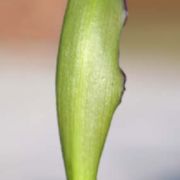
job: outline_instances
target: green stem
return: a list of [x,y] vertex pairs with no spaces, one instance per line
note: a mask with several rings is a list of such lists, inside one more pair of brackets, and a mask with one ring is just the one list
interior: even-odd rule
[[110,125],[113,114],[121,100],[122,94],[124,90],[124,77],[118,63],[119,55],[119,44],[121,31],[126,17],[125,6],[123,0],[69,0],[67,7],[62,31],[58,58],[56,80],[57,107],[58,115],[58,119],[63,156],[68,180],[96,180],[99,163],[103,148]]

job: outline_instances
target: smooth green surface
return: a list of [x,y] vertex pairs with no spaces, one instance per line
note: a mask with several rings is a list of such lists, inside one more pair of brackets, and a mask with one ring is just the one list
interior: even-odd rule
[[120,70],[118,61],[119,57],[119,42],[121,32],[125,18],[124,1],[122,0],[69,0],[67,7],[62,31],[58,58],[56,80],[57,106],[61,142],[67,177],[68,180],[96,180],[99,162],[106,137],[114,111],[120,102],[124,87],[124,77],[122,71]]

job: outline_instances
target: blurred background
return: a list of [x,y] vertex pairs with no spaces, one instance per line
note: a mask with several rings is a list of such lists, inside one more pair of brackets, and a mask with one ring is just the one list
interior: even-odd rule
[[[129,18],[122,34],[120,63],[127,76],[126,91],[123,98],[123,102],[117,110],[114,116],[102,159],[98,177],[98,180],[180,180],[180,58],[180,4],[179,0],[151,0],[147,1],[139,0],[128,0],[129,12]],[[60,33],[66,2],[65,0],[33,0],[29,1],[19,0],[0,0],[0,143],[0,179],[7,180],[65,180],[65,176],[59,142],[55,103],[55,71],[57,51]]]

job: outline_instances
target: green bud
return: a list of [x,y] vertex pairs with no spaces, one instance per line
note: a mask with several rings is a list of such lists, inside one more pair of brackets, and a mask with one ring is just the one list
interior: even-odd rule
[[67,6],[61,36],[58,58],[56,78],[56,89],[57,103],[58,121],[60,132],[60,137],[66,172],[67,180],[96,180],[99,163],[103,148],[110,125],[113,114],[120,102],[124,89],[125,76],[119,66],[119,45],[121,32],[126,18],[126,12],[125,5],[123,0],[69,0]]

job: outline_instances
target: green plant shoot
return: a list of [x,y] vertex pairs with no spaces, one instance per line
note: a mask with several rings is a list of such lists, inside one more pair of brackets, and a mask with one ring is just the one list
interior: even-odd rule
[[61,35],[57,66],[56,81],[57,110],[58,114],[58,121],[60,132],[60,137],[67,178],[69,180],[96,180],[99,163],[103,148],[110,125],[113,114],[120,102],[124,89],[125,76],[119,66],[119,49],[120,37],[126,17],[126,10],[124,0],[69,0],[67,6]]

